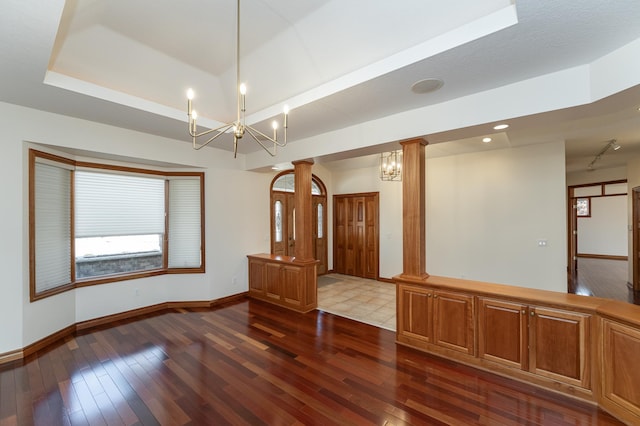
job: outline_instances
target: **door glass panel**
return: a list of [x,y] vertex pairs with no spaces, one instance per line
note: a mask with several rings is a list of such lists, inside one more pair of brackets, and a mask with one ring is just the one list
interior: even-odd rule
[[312,195],[321,195],[322,193],[320,187],[315,180],[312,180],[312,187],[311,189]]
[[317,238],[323,238],[323,206],[322,204],[318,204],[317,209]]
[[[272,190],[277,191],[288,192],[295,193],[295,177],[294,173],[289,173],[281,176],[273,183]],[[314,178],[311,183],[311,191],[312,195],[322,195],[322,190],[320,184],[319,185]]]
[[275,242],[282,242],[283,236],[282,212],[283,208],[282,201],[277,200],[274,205],[275,229]]
[[579,198],[576,200],[577,212],[577,216],[582,217],[589,217],[590,215],[590,198]]
[[625,182],[626,183],[609,184],[605,185],[604,188],[604,193],[605,195],[626,194],[627,192],[627,183]]
[[273,184],[272,189],[277,191],[290,192],[294,192],[295,188],[295,175],[292,173],[288,174],[285,174],[279,177]]

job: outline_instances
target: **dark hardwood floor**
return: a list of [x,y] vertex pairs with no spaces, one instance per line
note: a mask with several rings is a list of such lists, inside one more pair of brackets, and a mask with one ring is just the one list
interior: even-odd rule
[[270,425],[330,424],[415,425],[617,425],[621,423],[593,406],[428,355],[396,344],[393,332],[318,311],[299,314],[257,301],[243,300],[211,309],[173,310],[95,329],[60,342],[15,365],[0,367],[0,425],[115,424]]
[[577,274],[573,277],[569,277],[569,291],[572,293],[623,301],[640,305],[640,294],[635,294],[628,286],[628,261],[624,260],[579,257]]

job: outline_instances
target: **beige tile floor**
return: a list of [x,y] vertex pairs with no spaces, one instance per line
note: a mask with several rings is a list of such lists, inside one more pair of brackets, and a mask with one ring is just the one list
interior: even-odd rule
[[378,281],[345,275],[335,274],[329,274],[318,277],[318,309],[386,329],[396,331],[396,304],[395,285]]

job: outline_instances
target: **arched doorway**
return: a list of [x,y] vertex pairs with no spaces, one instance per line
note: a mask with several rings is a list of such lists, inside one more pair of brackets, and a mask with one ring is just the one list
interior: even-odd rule
[[[296,235],[295,224],[295,207],[294,200],[295,176],[293,171],[289,170],[276,175],[271,184],[270,192],[271,208],[271,254],[293,256],[295,252]],[[326,187],[317,176],[312,175],[313,227],[312,225],[313,251],[314,258],[319,261],[317,268],[318,274],[325,274],[327,270],[327,224]]]

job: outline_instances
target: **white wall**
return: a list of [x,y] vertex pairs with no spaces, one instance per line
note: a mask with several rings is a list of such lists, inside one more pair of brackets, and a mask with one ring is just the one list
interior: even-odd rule
[[[427,272],[433,275],[456,277],[566,292],[566,213],[564,157],[564,142],[544,144],[437,158],[430,158],[427,146],[426,183],[426,256]],[[380,275],[386,279],[402,272],[402,185],[398,182],[380,182],[376,167],[333,173],[334,194],[359,192],[380,191]],[[538,247],[538,239],[547,239],[547,247]]]
[[606,168],[602,169],[597,168],[593,170],[585,171],[579,171],[567,173],[567,186],[571,186],[602,182],[607,182],[627,179],[627,169],[626,165],[621,167]]
[[[640,155],[636,155],[628,160],[627,167],[627,204],[628,212],[627,216],[628,224],[627,228],[628,242],[628,250],[629,256],[635,255],[633,248],[633,232],[632,228],[633,218],[633,204],[632,200],[633,192],[633,188],[640,187]],[[629,260],[628,271],[628,282],[633,284],[633,262]]]
[[22,192],[20,163],[22,155],[22,148],[20,143],[14,143],[3,129],[6,125],[3,104],[0,102],[0,147],[2,154],[0,158],[0,178],[2,183],[0,187],[0,248],[0,269],[2,276],[0,283],[2,294],[0,298],[0,354],[22,347],[22,333],[23,301],[24,297],[22,261],[22,224],[27,214],[22,207]]
[[628,256],[627,225],[627,196],[610,196],[606,197],[591,197],[590,209],[591,217],[578,217],[578,254],[588,254],[622,256]]
[[[430,274],[456,277],[558,291],[566,291],[566,212],[564,142],[550,143],[431,159],[427,163],[427,270]],[[538,247],[538,240],[546,240],[546,247]]]
[[[0,159],[0,175],[5,183],[0,188],[1,205],[0,210],[0,267],[3,272],[2,293],[0,300],[0,354],[20,349],[73,323],[167,301],[192,300],[210,300],[247,291],[247,253],[269,251],[269,184],[274,174],[262,174],[244,171],[244,157],[233,160],[232,153],[216,149],[192,150],[189,144],[145,134],[7,104],[0,102],[0,141],[2,148]],[[29,302],[28,229],[28,147],[35,144],[45,150],[83,150],[84,154],[93,153],[122,161],[125,157],[143,162],[169,163],[187,167],[197,167],[205,171],[206,274],[167,275],[80,288],[33,303]]]

